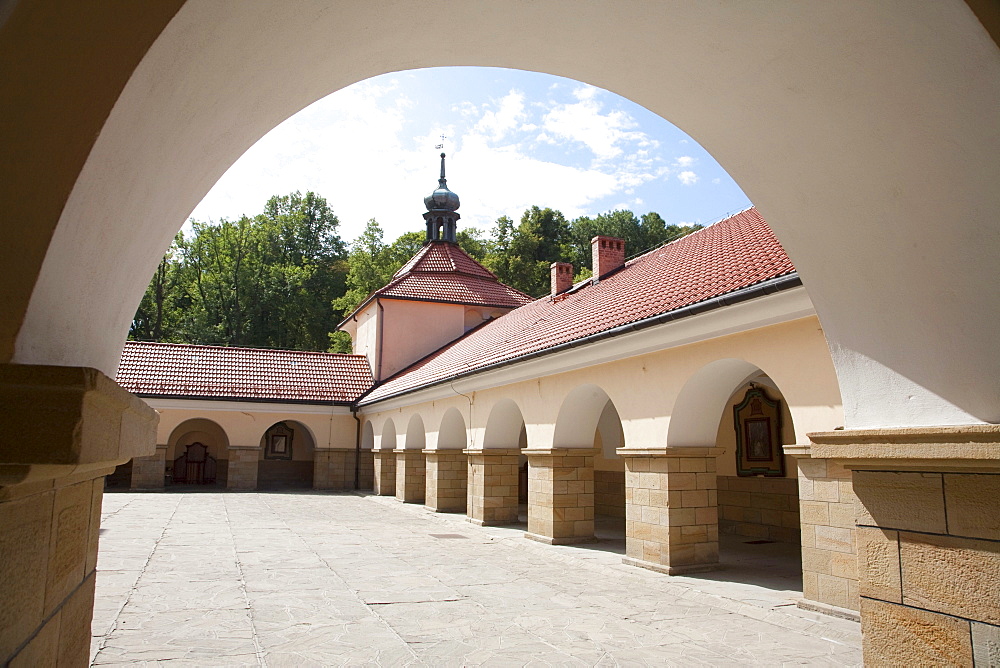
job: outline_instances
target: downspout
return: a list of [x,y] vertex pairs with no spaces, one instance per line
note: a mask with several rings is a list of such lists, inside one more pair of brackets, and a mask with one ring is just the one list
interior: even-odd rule
[[360,461],[362,424],[360,419],[357,414],[358,408],[356,404],[351,404],[351,410],[352,416],[356,422],[355,464],[354,469],[354,488],[356,491],[360,490]]
[[384,317],[384,308],[381,304],[380,299],[376,298],[376,305],[379,311],[378,318],[377,340],[376,344],[378,361],[376,371],[376,382],[380,382],[382,379],[382,349],[383,339]]

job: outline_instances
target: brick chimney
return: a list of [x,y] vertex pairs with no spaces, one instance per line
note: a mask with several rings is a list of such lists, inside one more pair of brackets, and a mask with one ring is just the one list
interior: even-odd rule
[[623,239],[605,236],[596,236],[591,240],[592,250],[593,276],[597,280],[622,267],[625,260],[625,244]]
[[573,284],[573,264],[564,262],[555,262],[550,265],[551,287],[551,295],[554,296],[562,293],[569,289]]

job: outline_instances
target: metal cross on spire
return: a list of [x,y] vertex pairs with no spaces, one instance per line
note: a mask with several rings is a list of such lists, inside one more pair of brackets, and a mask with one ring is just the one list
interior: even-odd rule
[[446,137],[443,133],[440,137],[442,143],[436,145],[434,149],[443,149],[444,147],[444,141]]

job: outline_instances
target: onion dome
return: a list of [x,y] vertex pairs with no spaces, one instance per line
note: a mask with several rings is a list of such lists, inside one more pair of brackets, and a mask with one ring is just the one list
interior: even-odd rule
[[445,153],[441,153],[441,170],[438,188],[432,193],[424,198],[424,202],[425,206],[428,211],[456,211],[460,205],[460,201],[458,195],[450,190],[447,186],[447,181],[445,177]]

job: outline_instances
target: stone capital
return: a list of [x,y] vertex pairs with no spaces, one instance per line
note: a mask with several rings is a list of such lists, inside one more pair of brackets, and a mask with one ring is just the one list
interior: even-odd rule
[[447,449],[441,448],[439,449],[423,449],[421,452],[425,455],[431,456],[442,455],[459,455],[466,456],[466,451],[461,449]]
[[520,451],[530,459],[533,457],[574,456],[595,456],[601,449],[591,447],[585,448],[575,448],[561,447],[559,448],[526,448]]
[[716,457],[726,452],[725,448],[717,447],[698,447],[676,446],[664,446],[666,447],[648,448],[620,448],[616,449],[616,453],[622,457],[681,457],[685,458],[700,457]]
[[488,448],[484,449],[463,449],[462,452],[469,456],[516,456],[522,454],[523,450],[515,448]]
[[885,429],[841,430],[808,434],[811,441],[810,457],[836,460],[847,468],[859,469],[890,465],[896,470],[915,470],[993,472],[1000,472],[1000,425],[978,424],[974,425]]
[[154,455],[158,415],[152,408],[99,371],[91,368],[36,365],[0,364],[0,430],[4,439],[0,452],[0,486],[57,479],[73,475],[93,477],[134,457]]

